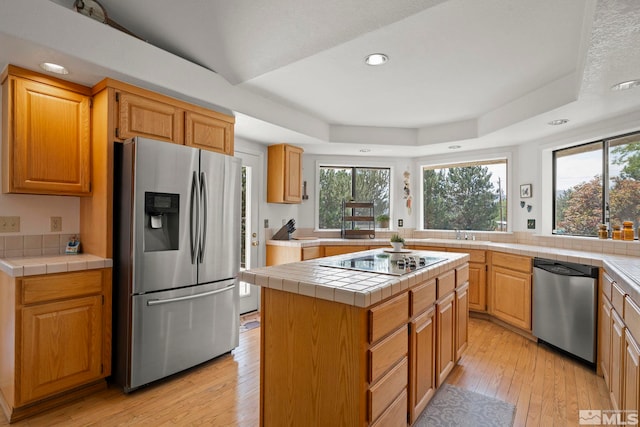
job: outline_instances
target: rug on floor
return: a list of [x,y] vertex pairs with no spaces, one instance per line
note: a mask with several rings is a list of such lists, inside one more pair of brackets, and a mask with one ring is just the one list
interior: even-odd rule
[[444,383],[437,392],[423,413],[413,425],[415,427],[442,427],[449,426],[461,427],[466,426],[481,427],[512,427],[516,409],[513,404]]
[[241,323],[240,328],[240,332],[244,332],[258,327],[260,326],[260,321],[258,320],[251,320],[253,321],[248,321],[245,323]]

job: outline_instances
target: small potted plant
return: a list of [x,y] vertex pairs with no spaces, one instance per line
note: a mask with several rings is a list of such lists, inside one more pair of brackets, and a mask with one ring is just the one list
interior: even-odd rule
[[376,217],[376,221],[378,222],[379,226],[379,228],[389,228],[389,222],[390,218],[389,215],[385,214],[381,214]]
[[393,234],[390,239],[390,242],[394,249],[394,251],[399,252],[401,251],[405,241],[399,234]]

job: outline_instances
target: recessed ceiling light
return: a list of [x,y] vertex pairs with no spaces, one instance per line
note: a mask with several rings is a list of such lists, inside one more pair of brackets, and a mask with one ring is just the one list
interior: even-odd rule
[[623,82],[618,83],[612,86],[611,89],[613,91],[618,91],[631,89],[635,87],[640,86],[640,79],[633,79],[635,80],[631,80]]
[[62,74],[64,75],[69,74],[69,71],[63,66],[58,64],[46,62],[40,64],[40,66],[43,70],[54,73],[58,74]]
[[567,119],[558,119],[548,122],[548,125],[556,126],[561,125],[568,123],[569,120]]
[[461,146],[459,145],[451,145],[447,147],[449,148],[447,149],[456,150],[461,148]]
[[367,153],[371,151],[371,149],[367,148],[363,148],[359,150],[362,153]]
[[368,65],[374,66],[381,65],[387,62],[389,58],[386,54],[378,53],[368,55],[365,59],[365,63]]

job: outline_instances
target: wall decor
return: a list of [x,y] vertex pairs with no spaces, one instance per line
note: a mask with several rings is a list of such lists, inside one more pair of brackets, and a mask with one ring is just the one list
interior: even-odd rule
[[409,216],[410,214],[411,216],[412,195],[411,197],[410,190],[410,173],[408,170],[403,173],[404,181],[403,197],[406,201],[406,205]]
[[521,185],[520,186],[520,197],[523,198],[531,198],[532,196],[532,184],[523,184]]

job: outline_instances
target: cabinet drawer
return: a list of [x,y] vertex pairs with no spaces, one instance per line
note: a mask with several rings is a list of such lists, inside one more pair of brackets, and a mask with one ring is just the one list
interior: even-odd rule
[[404,358],[387,374],[368,391],[369,415],[369,420],[376,420],[394,400],[399,395],[401,391],[407,387],[408,370],[408,359]]
[[324,246],[324,256],[326,257],[330,256],[350,253],[368,250],[367,246],[344,245],[345,246]]
[[98,294],[102,292],[102,270],[88,270],[83,272],[71,273],[64,273],[52,275],[46,275],[26,277],[21,279],[22,299],[23,304],[30,304],[94,294]]
[[404,357],[407,357],[408,351],[407,326],[399,329],[394,333],[373,347],[369,351],[369,382],[374,383],[395,364]]
[[319,246],[314,246],[312,247],[303,247],[302,250],[302,260],[308,260],[317,258],[321,257],[321,247]]
[[609,301],[611,301],[611,291],[613,280],[609,275],[603,272],[602,276],[601,285],[601,292],[606,296]]
[[624,321],[627,327],[635,339],[638,340],[640,337],[640,309],[636,303],[627,295],[624,299]]
[[461,267],[457,268],[456,269],[456,288],[461,286],[468,282],[469,280],[469,268],[468,264]]
[[527,273],[531,273],[532,269],[532,263],[530,257],[509,254],[505,253],[497,252],[493,252],[492,257],[492,264],[497,266],[501,266],[513,270],[515,270]]
[[437,278],[437,298],[440,299],[450,293],[455,289],[455,271],[450,271]]
[[436,297],[436,280],[432,279],[410,290],[411,310],[410,316],[412,317],[424,311],[435,303]]
[[407,427],[407,392],[405,389],[375,423],[371,424],[372,427]]
[[373,343],[408,321],[409,301],[408,291],[369,310],[369,343]]
[[619,287],[617,283],[613,282],[612,284],[611,297],[611,302],[613,307],[621,318],[625,318],[624,308],[624,304],[625,292]]
[[466,253],[470,254],[470,262],[485,263],[486,261],[486,253],[484,250],[470,249],[466,249],[450,248],[446,250],[449,252]]

